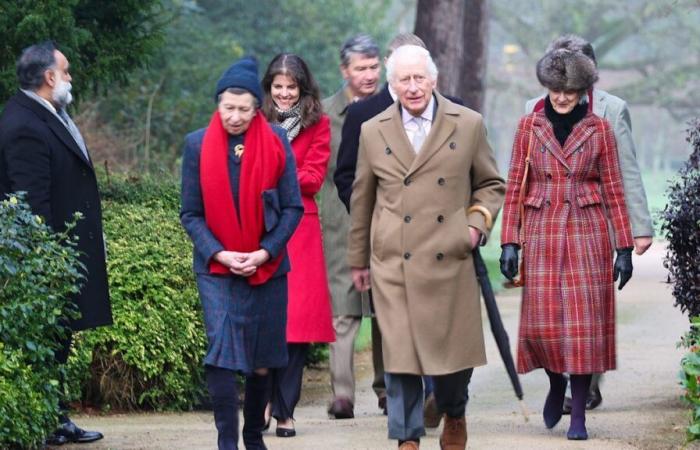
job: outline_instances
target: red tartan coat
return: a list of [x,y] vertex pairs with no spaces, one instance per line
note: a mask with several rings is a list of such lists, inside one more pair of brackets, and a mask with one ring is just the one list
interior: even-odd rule
[[322,244],[322,237],[317,205],[314,198],[323,184],[330,156],[330,120],[324,114],[318,122],[302,130],[291,143],[295,156],[297,175],[304,205],[304,215],[302,219],[287,245],[292,270],[288,273],[288,299],[287,342],[298,343],[321,342],[333,342],[335,337],[332,321],[331,303]]
[[[615,248],[634,247],[627,214],[614,134],[608,122],[589,113],[574,127],[562,149],[544,112],[540,111],[524,116],[520,121],[514,141],[503,214],[501,244],[520,244],[519,232],[523,232],[523,249],[525,285],[523,289],[517,359],[518,372],[523,373],[542,367],[558,373],[589,374],[614,369],[616,364],[615,331],[615,304],[611,240],[608,231],[608,217],[615,236]],[[518,201],[528,144],[532,141],[523,226],[520,230]]]

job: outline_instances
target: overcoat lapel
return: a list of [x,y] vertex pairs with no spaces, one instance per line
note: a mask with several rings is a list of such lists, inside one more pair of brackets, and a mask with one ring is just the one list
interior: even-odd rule
[[87,159],[75,140],[65,126],[55,117],[50,113],[45,120],[51,129],[64,144],[68,147],[84,162],[92,168],[92,163]]
[[534,132],[541,144],[545,146],[550,153],[564,166],[569,170],[571,170],[564,156],[561,148],[553,132],[552,126],[546,118],[544,112],[538,112],[535,116],[533,124]]
[[31,110],[46,123],[55,135],[84,162],[91,168],[93,167],[90,161],[85,156],[72,136],[64,124],[53,114],[47,109],[36,101],[30,98],[24,93],[20,92],[16,98],[20,103]]
[[381,124],[379,130],[385,141],[389,153],[396,158],[406,171],[410,169],[416,157],[415,153],[404,129],[399,108],[397,102],[388,109],[383,112],[379,120]]
[[584,143],[595,131],[595,123],[594,116],[590,113],[576,124],[566,141],[563,150],[564,158],[568,159],[577,149],[581,147]]
[[415,172],[439,151],[442,145],[456,129],[456,123],[452,118],[460,114],[456,111],[451,109],[448,100],[437,93],[435,94],[437,100],[435,106],[437,109],[434,122],[428,135],[422,147],[413,162],[413,164],[409,171],[409,175]]

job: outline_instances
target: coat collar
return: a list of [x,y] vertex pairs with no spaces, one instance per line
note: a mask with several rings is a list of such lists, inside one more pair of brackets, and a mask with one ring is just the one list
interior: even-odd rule
[[583,145],[588,138],[594,133],[598,120],[597,116],[589,111],[584,118],[575,125],[563,147],[559,143],[554,134],[552,126],[550,122],[546,117],[543,110],[534,113],[533,122],[533,126],[535,134],[546,148],[550,151],[554,157],[568,169],[570,169],[567,159],[578,149]]
[[351,103],[346,94],[346,89],[347,88],[343,87],[330,97],[328,105],[330,105],[326,109],[327,114],[339,116],[344,116],[350,103]]
[[404,129],[399,102],[396,102],[377,116],[379,123],[379,130],[393,153],[407,172],[407,177],[415,172],[434,156],[440,149],[442,145],[456,129],[456,118],[461,114],[459,108],[436,91],[433,91],[436,101],[436,113],[431,129],[421,150],[417,155],[413,149]]
[[43,121],[44,121],[51,130],[60,140],[60,141],[78,156],[80,160],[92,168],[92,163],[86,157],[68,130],[63,122],[44,106],[40,104],[36,100],[31,98],[24,93],[19,91],[15,97],[19,103],[33,112]]

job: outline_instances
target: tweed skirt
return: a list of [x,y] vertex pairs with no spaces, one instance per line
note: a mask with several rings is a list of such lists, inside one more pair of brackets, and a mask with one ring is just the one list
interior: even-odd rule
[[203,315],[208,341],[208,347],[204,364],[224,368],[248,374],[259,368],[277,368],[286,366],[288,361],[286,337],[287,307],[287,279],[286,275],[270,279],[264,285],[250,286],[243,277],[197,274],[197,283],[203,310]]

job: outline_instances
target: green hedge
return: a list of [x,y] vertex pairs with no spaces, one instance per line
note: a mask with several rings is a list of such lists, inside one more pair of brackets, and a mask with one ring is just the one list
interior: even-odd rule
[[108,251],[108,269],[114,325],[82,333],[78,337],[69,365],[73,397],[107,409],[190,409],[202,395],[203,378],[202,363],[206,342],[199,301],[191,265],[192,246],[179,222],[179,188],[172,176],[165,175],[157,177],[102,176],[100,181],[103,198],[103,219]]
[[54,349],[65,331],[58,318],[76,315],[75,311],[68,311],[66,299],[79,290],[80,280],[78,254],[73,241],[68,237],[68,233],[55,234],[36,216],[32,214],[22,195],[15,195],[0,202],[0,448],[32,448],[41,447],[46,436],[56,429],[59,411],[58,407],[60,370],[54,363]]

